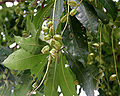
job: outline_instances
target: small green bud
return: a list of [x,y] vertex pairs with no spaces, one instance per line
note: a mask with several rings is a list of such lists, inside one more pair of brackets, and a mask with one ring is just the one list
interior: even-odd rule
[[42,27],[42,31],[45,32],[47,32],[48,34],[49,28],[47,27]]
[[48,33],[44,38],[44,40],[50,40],[51,38],[51,37]]
[[60,20],[61,24],[62,23],[66,22],[67,18],[67,15],[63,16]]
[[77,5],[77,3],[73,1],[69,1],[68,4],[73,7],[76,7]]
[[70,12],[70,15],[73,16],[77,13],[76,9],[72,9]]
[[48,27],[51,27],[53,24],[52,20],[51,22],[50,20],[47,24]]
[[41,51],[43,54],[49,53],[50,48],[49,45],[47,45],[43,47]]
[[55,39],[53,38],[51,39],[50,40],[50,44],[52,47],[55,43]]
[[4,74],[2,75],[3,79],[6,79],[6,75]]
[[54,48],[52,48],[50,52],[50,53],[53,58],[57,57],[57,50]]
[[58,41],[62,40],[62,36],[60,35],[54,35],[53,38]]
[[61,48],[61,43],[59,41],[55,41],[54,47],[57,49]]
[[52,25],[49,30],[50,35],[52,35],[53,37],[54,33],[54,27]]
[[116,78],[116,74],[114,74],[110,76],[110,81],[114,81]]

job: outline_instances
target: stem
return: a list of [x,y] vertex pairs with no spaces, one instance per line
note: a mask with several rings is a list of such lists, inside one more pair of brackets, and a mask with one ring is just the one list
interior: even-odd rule
[[54,1],[54,5],[53,14],[53,18],[52,21],[54,25],[55,14],[55,10],[56,4],[56,0]]
[[75,9],[77,9],[82,2],[84,0],[81,0],[77,5]]
[[[112,36],[111,34],[112,46],[113,56],[114,58],[115,70],[118,82],[118,83],[120,87],[120,83],[118,75],[117,66],[116,59],[114,46],[113,37],[114,32],[112,28]],[[114,28],[114,27],[113,26],[113,28]]]
[[29,96],[33,94],[33,91],[34,93],[37,89],[38,91],[38,87],[39,89],[40,87],[43,83],[45,79],[48,72],[51,61],[51,56],[49,55],[48,61],[47,68],[42,80],[38,86],[30,93],[28,94]]
[[[66,28],[67,28],[69,15],[69,4],[68,5],[68,9],[67,16],[67,20],[64,28],[62,32],[61,31],[61,36],[62,36]],[[69,0],[67,1],[69,2]]]
[[100,26],[100,48],[99,53],[100,59],[99,57],[100,61],[100,66],[101,64],[101,53],[102,49],[101,48],[102,36],[101,32],[102,24]]

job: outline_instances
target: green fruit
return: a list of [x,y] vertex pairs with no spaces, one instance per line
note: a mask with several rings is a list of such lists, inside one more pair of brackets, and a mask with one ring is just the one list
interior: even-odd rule
[[54,58],[58,57],[57,56],[57,50],[54,48],[52,48],[50,52],[51,56]]
[[55,39],[53,38],[51,39],[50,40],[50,44],[52,47],[55,43]]
[[61,43],[59,41],[55,41],[54,47],[57,49],[60,49],[61,47]]
[[50,48],[49,45],[47,45],[43,47],[41,51],[43,54],[49,53]]
[[51,38],[51,36],[49,34],[45,36],[44,39],[45,40],[50,40]]
[[69,1],[68,4],[71,6],[76,7],[77,5],[77,3],[73,1]]
[[53,37],[54,33],[54,27],[52,25],[49,30],[50,35],[52,35]]
[[63,16],[60,20],[61,24],[62,23],[66,22],[67,18],[67,15]]
[[114,81],[116,78],[116,74],[114,74],[110,76],[110,81]]
[[77,13],[76,9],[72,9],[70,12],[70,15],[73,16]]
[[42,31],[45,32],[47,32],[48,34],[49,28],[44,26],[43,28],[42,26]]
[[51,22],[50,20],[47,24],[48,27],[51,27],[53,24],[52,20]]
[[62,36],[60,35],[54,35],[53,38],[58,41],[62,40]]

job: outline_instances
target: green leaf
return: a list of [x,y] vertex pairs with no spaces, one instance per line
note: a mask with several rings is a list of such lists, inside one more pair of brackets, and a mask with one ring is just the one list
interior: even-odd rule
[[29,15],[27,17],[27,30],[31,33],[33,37],[35,37],[37,32],[34,25],[31,21]]
[[71,27],[68,27],[66,31],[64,32],[63,37],[63,42],[68,51],[70,52],[73,57],[74,58],[75,58],[79,61],[85,66],[87,62],[88,54],[88,47],[86,35],[86,31],[85,27],[83,27],[81,23],[74,17],[71,17],[70,20],[71,21],[70,24]]
[[[76,17],[83,25],[85,27],[90,31],[93,35],[98,32],[98,21],[94,7],[86,2],[82,2],[84,3],[81,3],[79,7],[77,9],[78,13],[77,11]],[[79,2],[79,0],[76,0],[76,2]]]
[[58,67],[60,68],[58,69],[60,78],[59,77],[60,82],[60,86],[62,90],[63,95],[66,96],[74,96],[72,95],[77,96],[76,90],[75,89],[74,80],[70,72],[70,68],[69,67],[65,67],[65,64],[67,64],[67,59],[66,61],[65,55],[64,57],[61,53],[60,63]]
[[[59,96],[57,91],[58,87],[58,80],[59,82],[58,73],[58,61],[57,58],[55,62],[54,59],[50,65],[47,78],[45,82],[46,82],[45,85],[45,96]],[[60,77],[61,79],[61,76]]]
[[34,18],[33,21],[34,24],[36,29],[39,27],[41,28],[42,24],[45,19],[49,14],[51,10],[51,8],[53,4],[53,2],[50,2],[47,6],[38,11],[38,12]]
[[11,69],[18,70],[23,70],[30,69],[34,66],[38,64],[40,64],[40,62],[43,62],[46,57],[46,61],[47,60],[46,56],[48,55],[39,54],[37,55],[33,55],[29,53],[22,49],[19,50],[15,51],[15,52],[8,56],[7,60],[6,58],[4,62],[3,61],[4,66],[5,66]]
[[[36,79],[37,76],[40,81],[41,79],[41,78],[44,74],[43,69],[44,71],[45,66],[47,63],[47,59],[45,58],[41,58],[43,59],[42,62],[41,62],[33,67],[32,66],[31,73],[32,74],[34,74]],[[42,56],[41,55],[41,57],[42,57]]]
[[101,28],[102,33],[102,37],[103,39],[102,40],[106,43],[110,44],[110,34],[108,30],[109,28],[106,27],[108,26],[103,25],[103,28]]
[[55,16],[54,27],[56,32],[58,25],[60,22],[60,20],[59,20],[61,16],[63,11],[64,11],[63,4],[63,0],[57,0],[56,3],[55,12]]
[[107,11],[112,17],[114,21],[116,18],[118,13],[117,10],[117,5],[116,7],[115,2],[112,1],[114,0],[99,0],[99,1]]
[[94,90],[98,89],[98,85],[100,81],[100,80],[103,76],[103,74],[102,70],[98,68],[96,64],[90,65],[88,65],[85,67],[81,64],[82,63],[72,57],[68,52],[65,52],[66,54],[67,59],[70,65],[72,70],[75,74],[78,80],[80,85],[81,85],[81,88],[82,86],[85,92],[86,92],[87,96],[94,96]]
[[101,20],[104,24],[108,24],[109,22],[109,16],[103,11],[101,9],[95,8],[95,9],[97,13],[97,15]]
[[30,37],[24,38],[19,36],[15,36],[15,39],[16,43],[20,45],[20,47],[21,47],[25,50],[32,54],[37,54],[41,53],[41,49],[45,46],[46,43],[44,41],[40,40],[39,41],[38,43],[34,37]]

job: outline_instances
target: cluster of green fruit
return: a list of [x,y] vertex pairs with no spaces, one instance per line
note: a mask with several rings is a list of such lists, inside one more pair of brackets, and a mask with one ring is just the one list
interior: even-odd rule
[[50,20],[48,23],[47,21],[47,26],[44,26],[42,29],[42,30],[45,34],[44,33],[45,37],[44,35],[44,40],[47,41],[49,40],[50,41],[50,45],[47,45],[42,48],[41,52],[44,54],[49,54],[54,58],[56,58],[57,55],[59,50],[62,46],[62,36],[57,34],[55,35],[53,24],[52,20],[51,22]]
[[[47,22],[47,26],[44,26],[42,29],[42,30],[45,34],[44,33],[45,37],[44,35],[44,40],[47,41],[49,40],[50,41],[50,45],[47,45],[42,48],[41,52],[44,54],[49,54],[54,58],[56,58],[57,55],[59,50],[61,49],[62,45],[62,36],[57,34],[55,34],[54,30],[53,23],[54,22],[51,21]],[[69,1],[68,4],[69,5],[73,7],[76,7],[77,5],[77,3],[73,1]],[[76,8],[74,9],[72,9],[69,14],[72,16],[73,16],[77,13]],[[66,22],[67,18],[67,14],[61,18],[60,21],[62,23]]]

